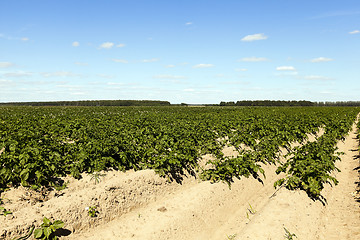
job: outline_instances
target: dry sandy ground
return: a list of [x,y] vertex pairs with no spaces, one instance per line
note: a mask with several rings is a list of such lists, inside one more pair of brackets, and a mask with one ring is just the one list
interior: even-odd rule
[[[346,152],[338,166],[341,170],[336,176],[340,183],[333,187],[327,186],[322,192],[328,203],[325,207],[319,202],[312,202],[303,191],[274,190],[273,183],[280,177],[275,172],[275,166],[265,166],[266,178],[263,185],[252,178],[236,180],[231,189],[224,183],[213,184],[192,178],[186,178],[182,185],[168,182],[150,170],[136,172],[130,171],[125,173],[112,171],[107,173],[97,185],[87,174],[79,181],[69,178],[68,188],[62,191],[43,195],[20,188],[11,190],[2,194],[6,208],[12,211],[14,215],[0,216],[0,239],[9,239],[20,236],[32,224],[39,225],[43,217],[63,220],[65,224],[62,239],[92,239],[96,240],[107,239],[152,239],[193,240],[212,239],[216,240],[227,239],[285,239],[285,228],[299,239],[360,239],[360,214],[359,203],[355,201],[356,189],[355,182],[359,181],[358,171],[353,169],[359,166],[355,126],[344,142],[338,143],[339,151]],[[90,206],[97,206],[98,216],[93,218],[89,216],[85,208]],[[231,154],[231,149],[226,150]]]

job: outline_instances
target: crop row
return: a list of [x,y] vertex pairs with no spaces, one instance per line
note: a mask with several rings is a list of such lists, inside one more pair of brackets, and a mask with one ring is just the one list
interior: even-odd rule
[[[198,162],[204,154],[212,154],[216,158],[208,163],[213,167],[200,172],[203,179],[214,181],[224,181],[230,184],[236,178],[253,176],[260,181],[264,172],[260,164],[276,164],[279,157],[279,148],[284,147],[289,149],[292,142],[305,142],[308,133],[316,134],[320,127],[326,130],[324,137],[319,138],[319,147],[333,149],[334,142],[347,133],[359,110],[355,108],[226,108],[215,107],[197,108],[174,107],[0,107],[0,190],[12,186],[22,185],[37,188],[44,185],[57,186],[61,184],[59,177],[70,175],[79,179],[83,172],[91,173],[97,171],[109,169],[124,170],[133,169],[137,170],[151,168],[161,175],[180,182],[185,173],[194,175],[199,169]],[[225,146],[233,146],[240,154],[235,157],[225,157],[221,150]],[[287,170],[291,163],[280,167],[280,171],[285,171],[291,176],[297,176],[293,170]],[[295,151],[310,156],[309,165],[314,157],[308,149],[299,149]],[[291,184],[289,176],[281,184]],[[293,162],[298,162],[298,155],[294,152]],[[324,151],[325,158],[333,153]],[[308,147],[315,151],[316,147]],[[303,184],[299,182],[295,187]],[[248,149],[244,149],[244,144]]]

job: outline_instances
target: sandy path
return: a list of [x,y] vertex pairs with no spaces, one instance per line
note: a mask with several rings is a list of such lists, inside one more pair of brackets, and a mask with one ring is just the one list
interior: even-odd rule
[[328,203],[327,207],[322,210],[320,221],[320,227],[318,235],[318,239],[360,239],[360,204],[354,200],[354,195],[356,187],[355,183],[358,179],[358,172],[354,169],[359,166],[359,161],[357,157],[359,153],[358,149],[358,145],[355,132],[355,125],[352,132],[347,138],[345,142],[340,142],[338,145],[340,151],[345,153],[341,161],[338,165],[342,172],[336,174],[336,176],[340,183],[334,188],[326,187],[324,194],[327,198]]
[[[274,172],[274,167],[268,167],[268,171],[267,179],[264,186],[260,183],[253,179],[244,179],[235,182],[230,190],[226,184],[211,184],[208,182],[201,182],[189,187],[184,186],[161,201],[158,201],[143,208],[138,208],[136,212],[131,212],[125,215],[120,218],[110,222],[105,226],[99,226],[86,233],[79,235],[73,235],[73,239],[168,239],[221,239],[235,231],[234,226],[228,224],[229,221],[245,226],[248,221],[246,213],[250,203],[253,208],[260,208],[274,192],[273,183],[275,178],[277,178],[276,174],[269,174]],[[225,228],[218,228],[223,225]],[[219,235],[220,238],[213,237]]]

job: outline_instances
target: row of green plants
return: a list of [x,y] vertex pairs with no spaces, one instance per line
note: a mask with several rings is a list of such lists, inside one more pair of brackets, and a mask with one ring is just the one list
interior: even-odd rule
[[[22,185],[36,189],[44,185],[60,188],[62,184],[60,177],[71,175],[75,178],[81,178],[82,173],[91,173],[109,169],[124,171],[130,169],[138,170],[152,168],[160,175],[176,181],[181,182],[185,174],[195,175],[196,171],[200,171],[202,179],[214,181],[225,181],[230,185],[235,178],[248,177],[252,176],[260,181],[266,176],[261,164],[277,164],[280,147],[289,148],[292,142],[305,142],[309,133],[315,134],[322,126],[328,131],[337,132],[354,119],[359,110],[355,108],[317,108],[313,107],[293,108],[225,108],[135,107],[124,108],[120,107],[0,107],[0,191],[12,186]],[[212,154],[215,158],[208,163],[213,167],[205,170],[199,170],[198,162],[204,154]],[[225,146],[233,146],[240,154],[236,157],[225,157],[221,150]],[[244,144],[250,149],[243,149]]]
[[282,172],[287,176],[279,180],[273,185],[276,187],[283,186],[291,190],[300,189],[305,191],[311,199],[327,201],[321,195],[321,191],[326,183],[333,185],[338,185],[338,180],[331,173],[341,171],[336,166],[336,161],[341,161],[340,156],[344,153],[336,151],[339,149],[335,145],[341,140],[345,140],[345,136],[351,129],[356,116],[357,115],[334,115],[332,121],[325,126],[325,133],[314,142],[310,142],[300,146],[296,147],[287,154],[290,159],[286,162],[281,164],[276,171],[277,175]]
[[[337,152],[336,143],[341,140],[344,140],[344,136],[348,133],[358,113],[358,109],[351,109],[337,108],[335,109],[328,109],[319,115],[302,116],[313,125],[305,128],[307,131],[302,130],[298,122],[293,121],[288,118],[289,122],[278,121],[281,126],[277,125],[275,121],[269,125],[262,125],[263,128],[258,130],[257,134],[265,133],[254,138],[248,135],[249,138],[245,145],[252,147],[248,150],[238,147],[238,157],[220,157],[210,162],[214,167],[203,172],[203,178],[214,181],[225,181],[230,185],[234,178],[248,177],[251,176],[261,181],[265,174],[262,168],[263,164],[278,164],[276,174],[286,173],[286,177],[280,179],[273,185],[276,187],[285,187],[291,190],[300,189],[305,191],[309,197],[315,200],[324,200],[321,195],[321,191],[326,183],[337,185],[338,181],[331,175],[334,171],[340,171],[335,165],[335,162],[339,160],[342,153]],[[315,142],[306,142],[306,132],[315,134],[319,127],[324,128],[325,133],[317,138]],[[280,151],[281,146],[288,150],[286,157],[289,161],[283,162],[279,161]],[[236,147],[244,141],[237,141],[236,137],[229,135],[231,145]],[[293,148],[289,144],[296,141],[303,144]],[[288,129],[299,128],[296,132]],[[280,131],[285,128],[287,131]]]

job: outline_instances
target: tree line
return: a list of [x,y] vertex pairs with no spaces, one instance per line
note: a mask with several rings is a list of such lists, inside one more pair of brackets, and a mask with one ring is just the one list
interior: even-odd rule
[[38,102],[18,102],[0,103],[0,105],[24,106],[171,106],[170,102],[166,101],[146,100],[87,100],[85,101],[60,101]]
[[226,102],[224,101],[220,102],[219,106],[360,106],[360,101],[347,101],[325,102],[313,102],[304,100],[298,101],[292,101],[276,100],[278,101],[272,100],[244,100],[235,102],[234,101]]

